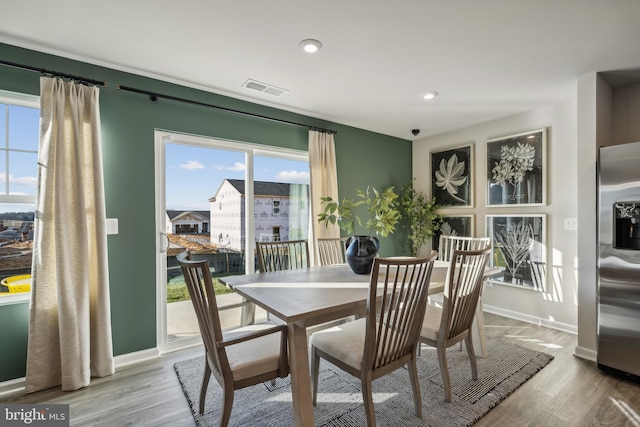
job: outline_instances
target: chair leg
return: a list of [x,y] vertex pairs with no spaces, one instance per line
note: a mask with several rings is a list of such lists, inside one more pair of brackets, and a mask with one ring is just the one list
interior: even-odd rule
[[446,355],[446,347],[443,345],[438,345],[437,350],[438,360],[440,368],[443,381],[444,391],[445,397],[445,401],[451,403],[451,388],[450,379],[447,362]]
[[422,402],[417,370],[417,354],[412,359],[408,364],[408,368],[410,380],[412,388],[414,400],[415,412],[416,417],[422,418]]
[[370,376],[366,376],[361,378],[361,384],[363,399],[364,406],[366,414],[367,422],[367,427],[375,427],[376,425],[375,411],[374,411],[372,391],[372,380]]
[[468,356],[470,360],[473,381],[478,379],[477,364],[476,357],[473,346],[473,341],[471,335],[469,335],[465,338],[465,342],[467,349]]
[[312,345],[311,356],[311,376],[312,398],[312,403],[315,407],[317,400],[317,393],[319,370],[320,358],[316,351],[316,347]]
[[221,427],[227,427],[230,419],[233,404],[234,396],[234,391],[233,386],[227,385],[223,387],[223,407],[219,425]]
[[205,402],[208,385],[211,374],[211,370],[206,356],[205,357],[205,370],[202,382],[200,395],[199,406],[199,413],[202,414],[204,413]]

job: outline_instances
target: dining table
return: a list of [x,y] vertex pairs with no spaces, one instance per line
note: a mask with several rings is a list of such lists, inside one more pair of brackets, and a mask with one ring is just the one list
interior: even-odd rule
[[[309,364],[309,354],[307,328],[317,325],[351,316],[361,316],[366,314],[366,308],[370,278],[370,274],[354,274],[347,264],[335,265],[221,277],[218,280],[252,303],[260,307],[286,324],[288,344],[293,406],[293,418],[295,426],[314,426]],[[449,262],[435,260],[430,280],[429,295],[444,292]],[[481,344],[476,352],[483,356],[482,351],[486,352],[481,321],[477,321],[479,331],[474,333],[473,341]],[[488,267],[485,271],[485,277],[496,272]]]

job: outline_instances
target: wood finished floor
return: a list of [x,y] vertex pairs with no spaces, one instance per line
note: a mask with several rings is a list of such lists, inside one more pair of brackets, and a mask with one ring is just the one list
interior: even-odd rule
[[[552,354],[555,358],[552,362],[481,419],[475,426],[616,426],[640,427],[640,384],[599,370],[593,363],[576,358],[572,355],[576,344],[576,336],[487,313],[485,313],[486,334],[493,337],[503,337],[520,345]],[[202,353],[201,347],[168,354],[152,361],[121,368],[111,377],[94,380],[91,386],[75,392],[63,392],[53,389],[3,401],[14,403],[70,403],[71,426],[194,426],[194,421],[172,366],[176,361],[190,358]],[[233,411],[242,411],[241,407],[235,407]],[[210,387],[218,385],[212,380]]]

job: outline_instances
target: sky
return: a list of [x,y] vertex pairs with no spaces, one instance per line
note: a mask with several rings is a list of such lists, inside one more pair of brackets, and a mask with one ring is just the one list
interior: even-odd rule
[[[0,194],[25,195],[35,195],[37,179],[37,153],[39,137],[39,109],[11,105],[8,109],[6,104],[0,104]],[[0,203],[0,212],[21,211],[34,211],[33,205],[13,204],[6,204]],[[18,152],[12,151],[7,154],[7,147],[11,149],[24,150],[28,152]]]
[[[208,199],[215,195],[224,179],[245,179],[244,153],[226,150],[166,143],[166,209],[171,210],[210,210]],[[309,184],[309,168],[307,162],[297,161],[260,156],[254,156],[254,181],[261,181]]]

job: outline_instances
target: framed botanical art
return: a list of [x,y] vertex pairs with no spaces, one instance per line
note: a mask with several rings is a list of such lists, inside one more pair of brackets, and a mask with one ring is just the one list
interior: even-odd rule
[[544,214],[534,214],[524,215],[486,215],[486,235],[492,238],[493,250],[491,261],[492,266],[501,268],[501,273],[490,277],[488,281],[538,291],[544,291],[546,287],[546,249],[545,245],[546,227],[546,218]]
[[487,206],[515,206],[519,205],[540,206],[546,204],[546,152],[547,130],[545,128],[489,140],[486,147],[487,159]]
[[472,181],[473,177],[472,173],[473,163],[473,145],[468,145],[462,147],[454,148],[443,151],[431,152],[432,196],[435,197],[437,205],[440,207],[452,206],[457,207],[473,207],[473,190]]
[[439,250],[439,240],[441,235],[451,235],[465,237],[474,237],[474,215],[456,215],[454,216],[442,215],[443,221],[440,226],[439,230],[435,231],[432,237],[432,250]]

